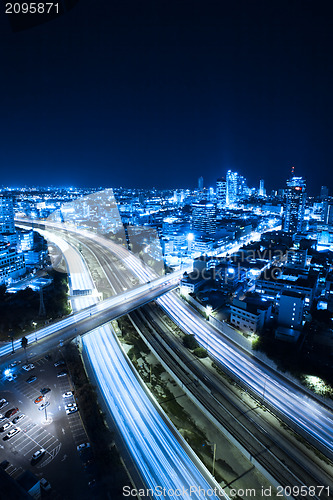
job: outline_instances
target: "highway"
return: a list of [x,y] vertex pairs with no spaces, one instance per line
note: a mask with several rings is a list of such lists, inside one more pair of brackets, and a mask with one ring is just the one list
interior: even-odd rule
[[[150,304],[131,313],[131,318],[140,334],[159,356],[172,374],[175,374],[194,396],[207,412],[235,438],[276,481],[283,486],[326,485],[333,487],[333,483],[330,477],[331,469],[326,466],[327,471],[322,470],[323,462],[314,459],[314,455],[305,448],[298,450],[301,445],[280,427],[279,422],[272,429],[272,423],[275,419],[265,412],[261,412],[261,416],[257,415],[258,411],[248,407],[233,395],[226,396],[225,384],[221,388],[221,381],[205,367],[200,366],[200,362],[183,347],[181,341],[175,338],[173,334],[167,334],[169,329],[167,323],[161,319],[161,310]],[[95,252],[100,264],[109,280],[114,294],[128,285],[128,273],[119,270],[116,263],[111,261],[109,252],[95,244],[90,244],[90,250]],[[307,496],[303,495],[298,498],[311,498],[311,495]],[[197,384],[198,380],[204,381],[204,384]],[[323,494],[321,498],[329,498]]]
[[[198,499],[209,493],[209,498],[228,498],[188,445],[153,399],[124,354],[116,338],[109,325],[104,325],[82,337],[84,354],[95,373],[95,379],[111,414],[135,462],[141,478],[148,489],[156,492],[162,489],[167,492],[166,496],[188,496]],[[109,314],[110,304],[117,311],[116,315],[123,315],[122,307],[127,311],[129,299],[135,307],[135,301],[146,300],[149,294],[158,294],[174,287],[179,277],[164,277],[153,282],[129,291],[76,313],[71,317],[38,332],[39,342],[32,346],[34,350],[46,348],[47,343],[58,341],[60,333],[62,339],[73,336],[73,327],[82,334],[82,326],[85,325],[86,331],[90,330],[92,322],[102,314]],[[69,272],[71,268],[71,261],[77,266],[78,254],[70,249],[67,253]],[[84,287],[89,279],[87,271],[87,278],[82,277]],[[109,320],[104,318],[103,323]],[[106,301],[109,305],[105,308]],[[149,497],[155,496],[150,493]],[[57,337],[52,339],[52,335]]]
[[[117,296],[89,306],[82,310],[76,312],[66,318],[53,323],[26,336],[28,340],[28,346],[34,343],[37,337],[38,342],[49,337],[67,340],[76,337],[78,333],[83,334],[109,321],[125,314],[129,311],[133,310],[167,292],[177,287],[179,276],[167,276],[125,292]],[[11,355],[12,351],[12,345],[10,341],[0,348],[0,357]],[[21,349],[21,340],[15,340],[14,345],[14,351]],[[87,297],[80,297],[80,300],[85,300]]]
[[[157,407],[147,395],[146,389],[129,363],[125,356],[114,335],[110,334],[109,326],[105,326],[82,337],[82,343],[92,365],[100,388],[115,421],[138,467],[147,487],[157,491],[158,486],[170,490],[170,498],[172,495],[171,491],[188,492],[192,491],[191,498],[200,498],[200,487],[207,492],[216,487],[216,493],[220,490],[218,483],[214,483],[213,479],[187,444],[181,437],[161,409]],[[217,493],[211,498],[217,498]],[[187,497],[185,493],[180,497]]]
[[[130,317],[137,330],[156,353],[170,372],[176,376],[191,394],[218,428],[226,429],[259,465],[265,469],[276,482],[284,487],[289,486],[300,487],[306,485],[326,485],[333,489],[332,469],[317,458],[294,437],[280,426],[279,422],[269,413],[261,410],[261,403],[257,404],[252,400],[250,405],[246,404],[247,397],[239,398],[239,392],[200,361],[188,351],[170,329],[168,324],[154,306],[150,304],[131,313]],[[312,495],[292,495],[296,498],[313,498]],[[322,498],[330,498],[323,493]]]
[[[243,352],[213,327],[198,313],[178,298],[173,292],[158,299],[158,303],[172,319],[185,333],[194,334],[201,345],[205,347],[213,358],[249,389],[261,397],[265,392],[265,403],[270,405],[283,418],[287,418],[288,423],[296,426],[298,431],[313,442],[332,460],[333,456],[333,416],[330,410],[296,386],[286,380],[283,376]],[[154,278],[153,272],[145,267],[139,259],[133,255],[129,251],[98,235],[93,236],[85,231],[81,232],[77,230],[73,232],[87,244],[100,245],[114,253],[122,260],[123,264],[143,282]]]
[[[332,460],[333,454],[333,423],[332,412],[326,408],[315,399],[311,397],[274,371],[247,355],[203,319],[199,314],[178,298],[176,294],[172,293],[158,299],[158,303],[173,320],[186,333],[194,334],[201,345],[205,347],[218,363],[228,369],[229,373],[260,397],[265,393],[265,402],[270,405],[285,419],[296,426],[299,432],[308,438],[314,440],[319,448]],[[127,250],[106,239],[101,236],[70,227],[67,230],[89,244],[99,244],[112,252],[122,261],[125,266],[143,282],[156,278],[153,272],[145,267],[141,261]],[[56,229],[65,229],[62,225],[55,223],[47,223],[47,226]]]

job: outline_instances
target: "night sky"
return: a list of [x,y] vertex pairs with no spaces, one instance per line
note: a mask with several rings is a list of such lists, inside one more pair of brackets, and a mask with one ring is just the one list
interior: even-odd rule
[[307,178],[310,193],[318,194],[321,185],[326,184],[333,195],[333,19],[331,1],[285,0],[80,0],[74,8],[58,18],[30,29],[13,32],[3,9],[0,15],[0,86],[1,90],[0,139],[1,185],[18,186],[28,185],[156,187],[156,188],[195,187],[199,176],[203,174],[205,186],[210,186],[229,169],[235,170],[248,178],[250,185],[259,186],[259,178],[264,178],[268,189],[283,187],[293,164],[297,174]]

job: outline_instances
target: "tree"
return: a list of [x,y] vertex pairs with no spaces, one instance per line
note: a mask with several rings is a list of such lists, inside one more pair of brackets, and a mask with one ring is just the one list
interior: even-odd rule
[[193,354],[194,354],[199,358],[206,358],[208,354],[206,349],[202,347],[198,347],[193,350]]
[[28,344],[28,341],[26,337],[24,337],[26,336],[22,337],[21,341],[21,345],[25,352],[26,360],[28,362],[26,351],[26,348]]
[[183,342],[184,346],[191,350],[195,349],[200,346],[199,345],[195,338],[196,337],[192,334],[188,334],[183,337]]

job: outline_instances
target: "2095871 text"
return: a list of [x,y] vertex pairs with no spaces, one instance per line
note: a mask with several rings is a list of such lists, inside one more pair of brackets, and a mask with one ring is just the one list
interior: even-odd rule
[[52,12],[59,13],[59,3],[47,2],[25,2],[21,3],[17,2],[7,2],[5,5],[5,13],[8,14],[48,14]]

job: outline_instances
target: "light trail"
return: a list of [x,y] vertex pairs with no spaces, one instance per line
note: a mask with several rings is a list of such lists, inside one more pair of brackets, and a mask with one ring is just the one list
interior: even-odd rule
[[[199,470],[199,460],[193,455],[189,457],[185,442],[181,446],[176,428],[169,430],[172,426],[154,406],[131,369],[110,329],[106,326],[83,336],[82,342],[92,364],[97,379],[111,413],[123,437],[143,476],[145,484],[151,489],[166,488],[166,490],[183,492],[185,488],[188,493],[179,495],[184,499],[192,491],[191,498],[202,498],[205,492],[212,491],[212,482],[209,483]],[[225,498],[229,498],[215,483],[216,493],[209,498],[218,498],[217,491]]]
[[[201,345],[222,365],[251,389],[261,398],[265,392],[265,400],[298,426],[300,430],[313,438],[332,454],[333,450],[333,420],[332,413],[317,401],[287,382],[277,373],[263,367],[259,362],[243,353],[240,349],[224,338],[210,325],[172,293],[156,300],[165,311],[181,328],[186,333],[194,334]],[[137,258],[126,249],[100,236],[76,228],[68,227],[68,230],[93,242],[98,243],[109,250],[122,260],[123,264],[143,282],[149,280],[156,279],[156,275]],[[64,229],[63,225],[55,223],[47,223],[47,226]]]
[[[206,469],[160,408],[148,396],[147,391],[127,360],[109,325],[104,325],[82,337],[82,344],[108,407],[148,489],[166,492],[165,497],[174,496],[201,499],[205,497],[230,499]],[[58,331],[60,327],[75,325],[77,321],[114,306],[155,288],[162,287],[173,281],[178,282],[181,273],[179,271],[176,275],[159,278],[142,286],[96,304],[57,323],[38,331],[38,335],[40,339]],[[67,254],[69,271],[71,272],[71,263],[74,259],[77,268],[77,253],[62,245]],[[82,259],[80,271],[83,287],[88,284],[90,276],[87,270],[84,278],[85,266]],[[6,354],[6,347],[12,346],[5,346],[0,351],[0,355]],[[35,332],[28,337],[28,341],[35,339]],[[15,341],[15,348],[20,347],[21,341]],[[92,299],[98,301],[97,296]]]

